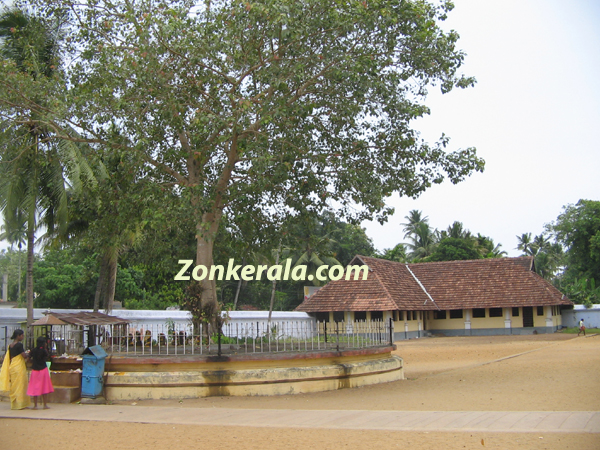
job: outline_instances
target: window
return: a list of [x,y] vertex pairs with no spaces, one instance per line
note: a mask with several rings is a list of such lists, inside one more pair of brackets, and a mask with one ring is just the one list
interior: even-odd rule
[[486,312],[485,308],[474,308],[473,311],[473,318],[485,318],[486,316],[485,312]]
[[542,306],[538,306],[537,309],[537,315],[539,316],[543,316],[544,314],[544,307]]
[[440,310],[442,311],[434,311],[434,319],[446,319],[446,311],[444,310]]
[[489,317],[502,317],[502,308],[490,308],[489,311]]
[[512,316],[515,317],[519,317],[519,308],[517,307],[513,307],[512,310]]
[[412,311],[413,316],[413,320],[418,320],[418,311]]
[[334,322],[343,322],[344,320],[344,312],[342,311],[334,311],[333,316]]
[[381,311],[372,311],[371,314],[371,320],[382,320],[383,318],[383,312]]
[[410,311],[406,311],[406,319],[407,321],[411,321],[412,319],[412,312]]
[[358,311],[354,312],[354,320],[357,321],[365,321],[366,319],[366,312],[364,311]]
[[463,310],[461,309],[459,310],[450,310],[450,319],[462,319],[463,317]]
[[315,317],[317,321],[323,322],[324,321],[329,321],[329,312],[317,312]]

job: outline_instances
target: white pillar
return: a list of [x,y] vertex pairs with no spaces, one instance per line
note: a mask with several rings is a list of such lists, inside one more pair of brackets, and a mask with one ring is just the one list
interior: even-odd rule
[[510,329],[511,327],[511,318],[510,314],[511,310],[510,308],[504,308],[505,315],[504,313],[505,318],[504,323],[505,323],[505,327],[506,329]]
[[470,330],[471,328],[471,311],[472,310],[469,309],[465,310],[465,323],[464,321],[465,326],[465,330]]
[[344,321],[346,325],[346,332],[348,333],[352,333],[353,331],[353,312],[351,311],[345,311],[344,314]]
[[546,327],[553,327],[552,308],[552,306],[544,306],[544,307],[546,310]]

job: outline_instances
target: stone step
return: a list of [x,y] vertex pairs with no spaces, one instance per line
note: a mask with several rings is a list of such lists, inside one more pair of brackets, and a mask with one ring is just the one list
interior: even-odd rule
[[48,403],[71,403],[76,401],[81,398],[81,387],[54,385],[54,393],[48,394],[47,399]]
[[76,372],[62,371],[51,371],[50,373],[53,386],[77,387],[81,387],[81,373]]

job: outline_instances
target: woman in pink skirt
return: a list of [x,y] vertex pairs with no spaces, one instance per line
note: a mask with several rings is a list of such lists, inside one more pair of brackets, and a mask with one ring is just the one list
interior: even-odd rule
[[44,410],[49,408],[46,403],[46,394],[54,392],[50,377],[49,370],[46,363],[49,356],[49,354],[46,348],[47,344],[46,337],[40,336],[37,340],[37,344],[35,348],[31,350],[30,357],[32,360],[32,370],[27,391],[27,395],[33,397],[34,403],[33,409],[37,409],[37,402],[38,396],[42,396]]

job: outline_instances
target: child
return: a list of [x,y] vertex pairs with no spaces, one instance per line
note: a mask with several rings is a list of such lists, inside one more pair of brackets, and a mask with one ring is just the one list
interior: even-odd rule
[[50,377],[49,370],[46,364],[49,355],[46,347],[47,343],[46,338],[42,336],[38,337],[36,347],[30,351],[30,357],[32,360],[32,370],[27,393],[28,395],[33,397],[34,401],[34,405],[33,410],[37,409],[37,404],[38,396],[42,396],[44,410],[49,408],[46,403],[46,394],[54,392]]
[[582,318],[579,323],[579,328],[578,337],[583,331],[584,336],[586,335],[585,331],[586,329],[584,323],[584,319]]

